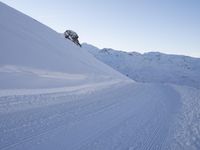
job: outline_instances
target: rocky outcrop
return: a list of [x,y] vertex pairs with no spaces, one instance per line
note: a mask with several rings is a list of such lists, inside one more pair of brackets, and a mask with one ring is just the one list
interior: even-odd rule
[[78,39],[79,37],[77,33],[71,30],[66,30],[64,33],[65,38],[69,39],[70,40],[76,44],[77,45],[81,47],[81,45]]

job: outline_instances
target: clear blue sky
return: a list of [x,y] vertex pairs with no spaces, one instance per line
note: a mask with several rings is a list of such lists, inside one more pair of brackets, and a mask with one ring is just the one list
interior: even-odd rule
[[158,51],[166,53],[181,54],[200,57],[200,0],[55,0],[3,0],[1,1],[13,7],[34,18],[52,28],[58,32],[63,32],[67,29],[71,29],[75,31],[79,34],[81,42],[86,42],[94,45],[100,48],[109,47],[115,49],[127,51],[135,51],[139,52]]

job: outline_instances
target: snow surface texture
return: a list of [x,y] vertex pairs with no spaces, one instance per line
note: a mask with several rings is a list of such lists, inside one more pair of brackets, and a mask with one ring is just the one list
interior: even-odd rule
[[166,139],[169,135],[169,131],[173,117],[174,112],[179,105],[179,95],[168,86],[156,85],[137,85],[125,83],[117,83],[113,84],[107,83],[105,87],[99,87],[95,85],[87,88],[87,91],[83,92],[57,92],[50,94],[14,95],[0,97],[1,105],[1,128],[0,132],[1,136],[1,149],[13,149],[17,150],[26,149],[67,149],[74,150],[81,149],[85,150],[102,149],[108,150],[125,149],[160,149],[164,148]]
[[[162,83],[138,83],[126,77],[99,61],[84,49],[78,47],[73,43],[54,31],[31,18],[5,5],[0,2],[0,42],[1,40],[0,49],[0,149],[5,150],[105,150],[166,150],[170,149],[187,150],[197,150],[200,148],[199,107],[200,91],[195,87],[199,86],[198,81],[194,87],[192,82],[187,81],[188,85],[192,85],[193,87],[182,86],[167,84],[172,80],[165,80],[166,84]],[[88,47],[88,51],[93,50]]]
[[83,47],[91,53],[97,58],[111,67],[138,82],[146,82],[167,83],[171,83],[180,85],[184,85],[193,87],[200,88],[200,58],[195,58],[184,56],[163,54],[158,52],[151,52],[142,54],[135,52],[126,52],[118,51],[111,49],[99,49],[91,45],[83,44]]
[[171,142],[171,149],[184,150],[193,150],[200,149],[200,109],[199,111],[200,105],[200,89],[192,88],[193,87],[179,86],[174,86],[174,90],[175,88],[181,96],[182,104],[182,109],[180,109],[180,112],[177,117],[178,120],[176,121],[175,128],[176,132],[174,132],[174,138],[171,140],[175,140],[177,142]]

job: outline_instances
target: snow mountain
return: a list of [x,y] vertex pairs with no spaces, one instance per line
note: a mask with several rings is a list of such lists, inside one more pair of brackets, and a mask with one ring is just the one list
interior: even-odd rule
[[96,59],[90,54],[82,49],[78,47],[71,41],[67,40],[58,33],[54,31],[46,26],[27,16],[1,3],[0,4],[0,19],[1,17],[0,28],[1,26],[0,35],[1,46],[0,53],[0,74],[1,76],[0,81],[1,83],[0,88],[4,89],[11,88],[25,88],[29,87],[32,88],[55,87],[63,86],[66,84],[73,84],[71,81],[74,79],[75,82],[83,82],[84,79],[88,79],[92,81],[94,77],[115,78],[124,78],[121,74],[102,63]]
[[89,53],[95,47],[80,48],[71,41],[64,38],[64,36],[24,14],[0,2],[0,101],[0,149],[3,150],[101,150],[169,150],[189,150],[198,150],[200,146],[200,130],[199,126],[200,122],[200,113],[199,109],[200,105],[200,91],[197,87],[198,83],[193,87],[185,85],[158,82],[148,83],[134,81],[125,76],[99,60]]
[[102,49],[99,49],[91,45],[84,43],[83,47],[96,57],[98,59],[118,71],[134,80],[139,82],[158,83],[170,83],[180,85],[190,86],[193,87],[200,88],[200,58],[194,58],[186,56],[176,55],[170,55],[164,54],[157,52],[151,52],[142,54],[135,52],[129,52],[119,51],[111,49],[106,48]]

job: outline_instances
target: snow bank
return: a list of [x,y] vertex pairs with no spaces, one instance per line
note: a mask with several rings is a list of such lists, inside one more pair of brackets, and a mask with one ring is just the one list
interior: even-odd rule
[[200,100],[200,90],[195,88],[183,86],[173,86],[181,96],[181,108],[175,121],[174,134],[173,138],[171,142],[171,149],[182,150],[196,150],[200,148]]
[[[0,80],[2,84],[0,86],[1,89],[8,88],[31,88],[35,88],[59,86],[63,86],[71,83],[72,85],[71,79],[75,83],[77,83],[73,80],[77,79],[79,83],[81,79],[85,82],[95,80],[94,77],[98,80],[106,76],[112,78],[117,78],[126,79],[121,74],[104,64],[99,61],[86,51],[82,49],[77,46],[72,42],[67,40],[62,36],[53,30],[48,27],[29,17],[15,10],[0,2],[0,39],[1,43],[0,52]],[[8,71],[8,66],[13,66],[10,68],[10,72],[4,72],[6,67]]]

